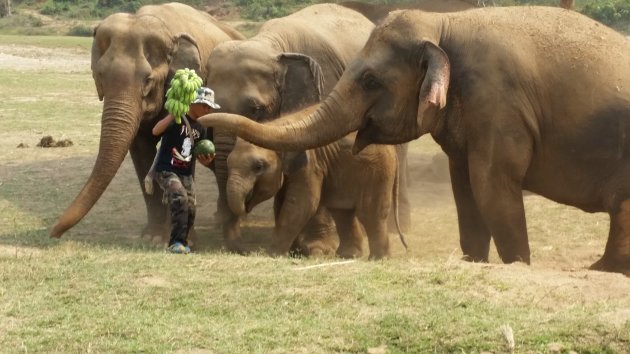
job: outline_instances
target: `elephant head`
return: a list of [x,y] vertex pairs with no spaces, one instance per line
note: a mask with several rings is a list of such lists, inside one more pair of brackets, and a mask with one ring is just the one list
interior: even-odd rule
[[[370,144],[396,144],[410,141],[427,132],[434,132],[439,126],[440,109],[445,107],[450,75],[449,60],[444,51],[438,46],[440,35],[430,23],[423,25],[411,25],[412,21],[405,15],[409,12],[398,11],[391,14],[385,22],[374,30],[365,46],[354,61],[350,64],[333,90],[314,113],[297,112],[298,119],[292,118],[292,123],[284,125],[259,124],[240,116],[219,113],[202,117],[199,121],[206,126],[222,127],[233,131],[245,139],[259,146],[275,150],[303,150],[325,145],[339,139],[352,131],[358,130],[353,150],[355,154]],[[427,15],[427,23],[432,20]]]
[[258,147],[242,139],[238,139],[232,152],[228,158],[228,178],[226,190],[227,194],[228,204],[233,213],[237,215],[242,215],[251,211],[255,206],[264,201],[273,197],[280,190],[283,181],[282,168],[279,154],[273,151]]
[[[245,41],[233,41],[222,43],[211,52],[208,62],[206,84],[215,90],[215,99],[221,105],[224,112],[236,113],[257,121],[265,121],[272,120],[284,113],[296,110],[308,104],[319,102],[322,94],[324,77],[321,69],[317,62],[307,55],[280,51],[268,43],[252,39]],[[235,143],[235,136],[230,132],[214,128],[213,135],[217,153],[214,161],[216,178],[219,188],[219,208],[223,226],[224,237],[227,241],[228,248],[233,249],[239,252],[236,240],[239,236],[238,216],[230,213],[230,208],[220,207],[227,202],[227,159]]]
[[[162,110],[166,87],[175,70],[185,67],[202,71],[200,51],[196,41],[188,33],[173,33],[159,17],[150,15],[134,15],[118,13],[107,17],[95,28],[91,59],[91,68],[99,99],[104,101],[101,123],[101,132],[98,156],[91,174],[83,189],[61,217],[51,231],[51,236],[58,237],[81,220],[98,200],[117,172],[139,130],[144,126],[150,128]],[[153,140],[153,148],[157,141]]]
[[213,50],[208,61],[208,68],[207,85],[216,89],[216,99],[222,106],[222,111],[242,115],[257,121],[264,121],[274,119],[281,115],[320,101],[323,89],[323,75],[319,64],[312,58],[303,54],[283,52],[270,48],[269,44],[257,41],[249,40],[222,43]]

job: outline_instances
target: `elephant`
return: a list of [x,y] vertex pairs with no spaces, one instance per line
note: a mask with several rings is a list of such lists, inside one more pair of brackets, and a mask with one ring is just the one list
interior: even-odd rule
[[[51,237],[59,237],[83,218],[98,200],[113,178],[129,150],[140,185],[155,156],[158,138],[151,135],[151,129],[159,119],[167,114],[163,107],[166,88],[176,70],[182,68],[194,69],[200,76],[205,77],[206,63],[212,49],[219,43],[244,38],[240,33],[207,14],[178,3],[141,7],[136,14],[117,13],[109,16],[99,23],[95,29],[91,55],[91,69],[99,99],[104,102],[101,123],[100,147],[91,175],[82,190],[61,216],[50,232]],[[161,196],[156,194],[150,195],[143,193],[148,215],[147,224],[142,231],[143,235],[167,236],[168,226],[165,222],[166,210],[161,201]]]
[[353,150],[356,154],[371,144],[394,144],[410,141],[428,133],[448,155],[452,188],[457,209],[460,243],[465,260],[487,263],[490,241],[494,241],[501,260],[506,263],[519,261],[530,264],[530,252],[522,192],[528,190],[556,202],[576,207],[587,212],[607,212],[610,217],[609,237],[603,254],[590,269],[630,274],[630,71],[630,45],[623,35],[576,12],[552,7],[491,7],[446,14],[431,14],[413,10],[393,12],[374,30],[362,51],[349,66],[331,93],[323,100],[319,109],[293,124],[274,126],[262,124],[237,116],[218,113],[199,118],[202,125],[229,129],[256,145],[275,150],[302,150],[324,145],[358,130]]
[[[339,237],[337,255],[343,258],[354,258],[362,256],[363,227],[368,238],[369,259],[381,259],[390,255],[387,221],[393,206],[395,217],[398,210],[398,169],[396,147],[391,145],[373,145],[356,155],[351,154],[354,133],[325,146],[306,151],[278,152],[258,147],[239,138],[228,158],[228,205],[238,215],[251,211],[259,203],[279,194],[282,200],[278,207],[272,244],[269,251],[273,255],[286,255],[307,223],[324,206],[333,216]],[[399,235],[406,248],[406,242],[397,223]]]
[[[345,68],[363,46],[374,26],[367,18],[357,12],[335,4],[317,4],[305,8],[288,16],[267,21],[256,35],[248,40],[224,42],[213,49],[208,62],[206,83],[215,90],[216,100],[222,107],[221,111],[240,114],[258,121],[270,121],[285,113],[319,102],[321,97],[329,93]],[[227,171],[227,158],[234,145],[235,137],[232,133],[214,128],[216,152],[215,162],[217,179],[219,186],[219,201],[224,239],[228,249],[240,253],[244,252],[240,246],[240,216],[233,213],[227,205],[226,193]],[[332,218],[322,209],[306,230],[308,240],[312,239],[317,249],[334,231]],[[402,193],[405,205],[409,205],[405,188]],[[409,223],[408,208],[403,221]],[[407,151],[401,147],[401,156]]]

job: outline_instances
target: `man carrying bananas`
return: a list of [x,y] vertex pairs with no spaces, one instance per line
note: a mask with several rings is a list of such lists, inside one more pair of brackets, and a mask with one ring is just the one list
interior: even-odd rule
[[155,125],[152,132],[155,136],[161,136],[161,144],[156,157],[155,174],[156,181],[164,192],[165,199],[168,203],[171,217],[171,232],[168,247],[168,252],[187,254],[191,252],[187,241],[189,231],[193,226],[196,213],[193,174],[194,158],[208,168],[214,157],[214,147],[208,139],[206,129],[196,121],[198,117],[211,113],[221,107],[214,102],[214,92],[206,87],[201,87],[196,91],[196,96],[190,105],[187,113],[179,119],[170,113]]

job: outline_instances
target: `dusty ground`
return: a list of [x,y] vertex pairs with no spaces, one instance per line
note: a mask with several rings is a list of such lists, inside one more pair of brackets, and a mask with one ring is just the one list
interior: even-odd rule
[[54,70],[62,72],[79,71],[89,70],[90,64],[90,56],[83,50],[77,49],[44,48],[25,45],[4,44],[0,44],[0,70],[16,70],[20,71],[27,70]]
[[[446,266],[469,267],[490,267],[496,269],[492,276],[498,279],[522,279],[523,286],[530,286],[533,293],[541,288],[558,298],[558,304],[568,301],[572,304],[598,299],[626,299],[630,289],[630,281],[621,275],[587,271],[587,267],[602,255],[607,234],[608,220],[605,214],[589,214],[548,201],[538,196],[530,195],[525,197],[533,262],[532,266],[499,264],[494,249],[490,265],[473,265],[458,261],[461,254],[458,244],[456,213],[448,179],[446,161],[438,146],[427,136],[411,143],[409,161],[412,181],[411,198],[413,204],[412,229],[407,236],[411,252],[406,256],[395,235],[391,235],[396,257],[415,257],[419,263],[425,260],[443,262]],[[107,237],[107,230],[91,230],[89,225],[110,217],[120,218],[117,222],[135,226],[129,228],[129,238],[136,238],[141,225],[134,225],[134,220],[144,220],[145,216],[130,159],[127,158],[115,179],[97,205],[68,237],[80,238],[85,234]],[[0,70],[30,70],[89,71],[89,53],[85,51],[61,49],[50,49],[27,46],[0,45]],[[199,188],[199,213],[197,229],[201,237],[214,239],[210,244],[221,245],[220,236],[213,223],[216,195],[216,186],[213,175],[208,171],[201,171],[197,177]],[[270,232],[271,202],[257,207],[243,224],[243,232],[250,248],[257,248]],[[53,173],[60,165],[53,158],[56,151],[33,155],[49,161],[36,164],[42,174]],[[601,314],[621,326],[630,319],[630,311]],[[64,167],[91,169],[96,153],[91,156],[74,160],[73,165]],[[95,151],[96,147],[81,147],[80,141],[75,151]],[[136,200],[120,202],[118,195],[128,195]],[[111,213],[124,207],[129,213]],[[3,178],[11,178],[10,173],[5,170]],[[78,194],[80,186],[73,186]]]

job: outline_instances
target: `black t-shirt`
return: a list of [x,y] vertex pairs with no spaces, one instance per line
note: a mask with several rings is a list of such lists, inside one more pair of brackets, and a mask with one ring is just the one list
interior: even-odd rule
[[196,142],[202,139],[207,139],[206,129],[200,124],[187,116],[188,121],[193,131],[193,135],[194,141],[190,142],[189,134],[185,123],[177,124],[173,121],[167,128],[162,135],[158,161],[156,167],[156,171],[168,171],[176,173],[180,175],[191,175],[196,158],[193,155],[192,150]]

